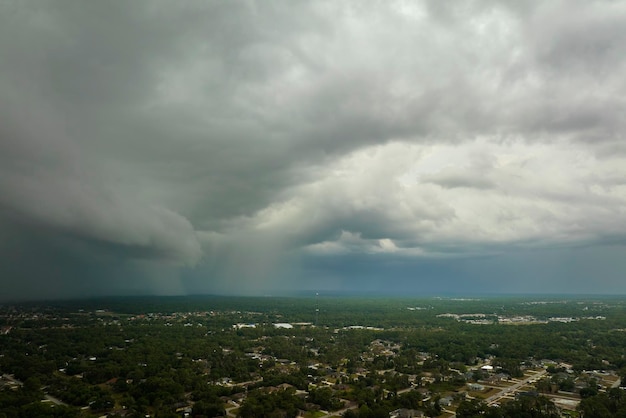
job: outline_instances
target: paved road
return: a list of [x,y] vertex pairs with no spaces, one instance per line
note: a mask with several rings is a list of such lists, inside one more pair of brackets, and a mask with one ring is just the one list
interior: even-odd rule
[[[356,403],[336,411],[329,412],[325,411],[321,411],[323,412],[327,412],[326,414],[320,417],[321,418],[328,418],[334,416],[342,416],[347,410],[352,409],[357,409],[358,407],[358,403],[357,405]],[[342,401],[346,402],[348,401],[344,400]]]
[[[59,399],[51,395],[44,391],[44,398],[42,402],[48,401],[53,403],[57,405],[68,405]],[[16,379],[12,376],[7,374],[3,374],[2,377],[3,379],[11,382],[17,385],[22,386],[23,386],[23,382],[19,381],[21,380]]]
[[51,402],[57,405],[68,405],[59,399],[48,394],[45,394],[45,400],[42,400],[42,402],[47,401]]
[[16,379],[11,375],[6,374],[2,374],[2,378],[17,385],[22,386],[23,384],[22,382]]
[[232,386],[236,386],[241,387],[247,386],[258,383],[263,381],[263,379],[262,377],[255,380],[248,381],[239,383],[233,383]]
[[512,396],[522,387],[532,381],[536,381],[542,378],[547,372],[545,369],[533,375],[522,380],[512,385],[502,389],[499,393],[493,395],[484,400],[485,402],[490,405],[500,400],[506,396]]
[[[512,396],[522,387],[532,381],[536,381],[543,377],[547,372],[545,369],[533,375],[515,383],[514,385],[504,388],[503,387],[499,393],[495,394],[484,400],[488,405],[491,405],[497,401],[501,400],[504,396]],[[444,408],[444,412],[453,413],[452,411],[446,410]],[[454,414],[449,418],[454,418],[457,416]]]
[[236,415],[233,411],[239,407],[240,406],[230,406],[232,407],[225,408],[225,410],[227,414],[228,417],[236,417]]

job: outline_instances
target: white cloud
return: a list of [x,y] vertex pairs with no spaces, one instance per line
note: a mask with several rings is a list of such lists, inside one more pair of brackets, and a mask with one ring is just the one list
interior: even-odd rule
[[435,255],[443,249],[453,249],[459,256],[483,246],[485,252],[492,252],[495,245],[545,247],[556,245],[585,245],[618,234],[626,235],[626,169],[620,166],[621,158],[597,160],[588,145],[563,141],[554,143],[496,142],[483,139],[456,145],[417,145],[397,143],[363,149],[353,153],[321,170],[322,177],[311,183],[291,189],[285,201],[275,203],[257,214],[251,221],[260,228],[273,230],[297,242],[306,242],[321,231],[326,231],[308,246],[310,250],[329,252],[363,251],[420,248],[423,255]]

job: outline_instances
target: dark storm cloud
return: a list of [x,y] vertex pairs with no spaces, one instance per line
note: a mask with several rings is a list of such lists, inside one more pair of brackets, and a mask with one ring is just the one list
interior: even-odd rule
[[38,224],[43,228],[49,228],[52,233],[68,234],[82,239],[100,241],[127,247],[144,248],[143,254],[148,257],[153,253],[155,257],[193,262],[199,257],[199,245],[188,221],[167,209],[143,204],[133,196],[125,195],[107,185],[98,177],[97,166],[89,166],[72,143],[64,137],[62,129],[53,122],[44,120],[48,115],[39,114],[19,113],[4,108],[4,114],[9,116],[0,130],[2,162],[0,186],[2,193],[0,203],[8,221],[19,224]]
[[[175,292],[295,289],[314,278],[307,261],[348,254],[345,265],[326,268],[328,277],[342,275],[346,287],[357,278],[359,257],[370,257],[378,270],[410,279],[390,264],[400,257],[406,265],[428,264],[428,276],[450,276],[453,269],[433,261],[510,252],[521,246],[567,248],[622,240],[626,200],[623,141],[626,56],[621,49],[626,35],[626,8],[622,2],[389,2],[377,4],[325,1],[308,3],[236,1],[82,3],[70,1],[31,3],[15,1],[0,5],[0,226],[3,232],[2,269],[8,296],[28,293],[17,285],[20,277],[84,294],[108,292],[102,284],[105,276],[131,278],[112,282],[110,292],[158,291]],[[467,270],[480,271],[479,262],[461,264]]]

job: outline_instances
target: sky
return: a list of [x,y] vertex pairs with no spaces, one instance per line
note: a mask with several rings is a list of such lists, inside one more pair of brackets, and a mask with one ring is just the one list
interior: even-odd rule
[[391,295],[534,293],[626,294],[626,1],[341,1],[106,1],[0,1],[0,299],[72,298],[102,295],[187,294],[269,295],[352,292]]

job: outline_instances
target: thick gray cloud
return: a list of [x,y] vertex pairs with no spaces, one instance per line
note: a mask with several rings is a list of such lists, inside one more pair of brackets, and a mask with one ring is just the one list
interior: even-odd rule
[[[0,4],[0,271],[4,297],[54,297],[112,293],[271,293],[313,289],[382,289],[393,279],[399,291],[531,291],[518,284],[524,280],[539,291],[626,292],[616,278],[626,255],[626,148],[624,144],[626,79],[626,2],[575,1],[445,3],[437,1],[376,3],[324,1],[304,3],[286,1],[108,2],[86,3],[60,0],[45,3],[9,1]],[[564,268],[574,260],[585,260],[587,268]],[[600,283],[588,288],[585,278]]]

